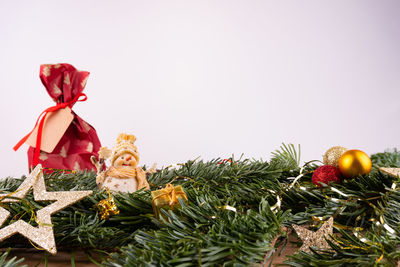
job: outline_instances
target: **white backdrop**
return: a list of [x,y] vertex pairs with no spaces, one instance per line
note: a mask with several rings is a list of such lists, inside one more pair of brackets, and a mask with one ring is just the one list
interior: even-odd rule
[[1,128],[0,151],[0,177],[19,176],[27,172],[26,145],[16,152],[11,149],[17,141],[31,130],[40,112],[53,104],[39,80],[39,64],[69,62],[79,69],[91,72],[85,91],[89,101],[75,104],[74,111],[95,127],[103,145],[112,146],[119,132],[135,133],[142,164],[157,162],[161,166],[186,161],[199,156],[206,160],[218,157],[225,158],[231,155],[268,159],[271,152],[279,147],[281,142],[302,144],[302,161],[319,159],[329,146],[338,145],[361,149],[369,154],[400,146],[399,132],[400,98],[400,1],[392,1],[245,1],[72,1],[4,1],[0,1],[0,88],[1,92],[0,117]]

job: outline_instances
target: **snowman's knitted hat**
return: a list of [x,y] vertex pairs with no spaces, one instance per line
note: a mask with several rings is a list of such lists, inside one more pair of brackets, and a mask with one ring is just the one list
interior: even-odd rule
[[117,137],[116,144],[116,145],[112,151],[111,158],[111,165],[113,165],[114,161],[120,156],[123,154],[128,153],[134,156],[137,162],[139,161],[139,153],[137,152],[137,148],[134,144],[135,140],[136,142],[136,138],[134,135],[130,135],[123,133],[122,133]]

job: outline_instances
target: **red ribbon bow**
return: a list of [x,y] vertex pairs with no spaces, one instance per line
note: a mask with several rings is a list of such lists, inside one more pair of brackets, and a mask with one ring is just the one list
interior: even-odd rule
[[[63,109],[67,107],[67,106],[71,108],[77,102],[82,102],[87,100],[87,96],[83,93],[79,93],[70,101],[65,103],[61,103],[54,106],[48,108],[42,112],[38,118],[34,127],[32,131],[30,132],[17,143],[13,148],[16,152],[18,150],[23,143],[25,143],[28,138],[32,133],[38,124],[39,122],[39,125],[36,140],[36,147],[34,152],[33,165],[34,166],[38,165],[39,160],[42,138],[42,134],[44,123],[46,117],[50,112],[54,112],[60,109]],[[79,99],[82,95],[83,99]]]

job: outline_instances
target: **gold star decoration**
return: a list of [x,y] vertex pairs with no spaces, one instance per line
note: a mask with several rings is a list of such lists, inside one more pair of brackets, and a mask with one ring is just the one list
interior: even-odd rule
[[325,239],[332,240],[329,236],[333,234],[333,217],[331,217],[315,232],[311,231],[303,227],[296,225],[292,225],[300,239],[303,241],[303,245],[300,248],[300,250],[309,253],[311,252],[310,247],[317,247],[321,249],[330,249],[330,246]]
[[[52,254],[56,254],[57,253],[51,217],[52,214],[92,194],[92,191],[51,192],[47,192],[46,189],[41,165],[39,163],[36,167],[13,194],[0,194],[0,199],[1,203],[12,202],[18,202],[25,197],[31,188],[33,188],[34,201],[56,201],[38,210],[36,216],[35,216],[38,227],[33,226],[23,220],[19,220],[5,227],[0,229],[0,242],[8,238],[17,233],[19,233],[38,245]],[[0,205],[0,227],[9,216],[11,213]]]
[[385,173],[394,177],[400,177],[400,168],[379,168],[379,170]]

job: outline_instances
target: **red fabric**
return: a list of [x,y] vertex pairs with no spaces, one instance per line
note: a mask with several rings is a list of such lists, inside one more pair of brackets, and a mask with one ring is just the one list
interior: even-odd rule
[[312,183],[313,183],[320,187],[322,186],[319,182],[326,184],[330,183],[328,182],[340,183],[344,180],[339,170],[339,168],[332,166],[328,165],[324,165],[319,167],[314,171],[314,172],[312,176]]
[[[93,154],[97,158],[101,145],[96,132],[94,128],[73,112],[74,118],[72,122],[55,148],[52,153],[48,153],[37,150],[38,160],[35,157],[35,148],[31,147],[28,150],[28,160],[30,169],[39,162],[44,168],[76,170],[96,170],[95,166],[91,163],[90,158]],[[48,64],[40,66],[40,77],[43,84],[49,94],[57,104],[56,106],[51,108],[57,109],[65,104],[72,108],[79,96],[85,96],[82,92],[86,84],[90,72],[84,71],[79,71],[69,64],[57,64],[53,65]],[[49,169],[47,172],[51,172]]]

